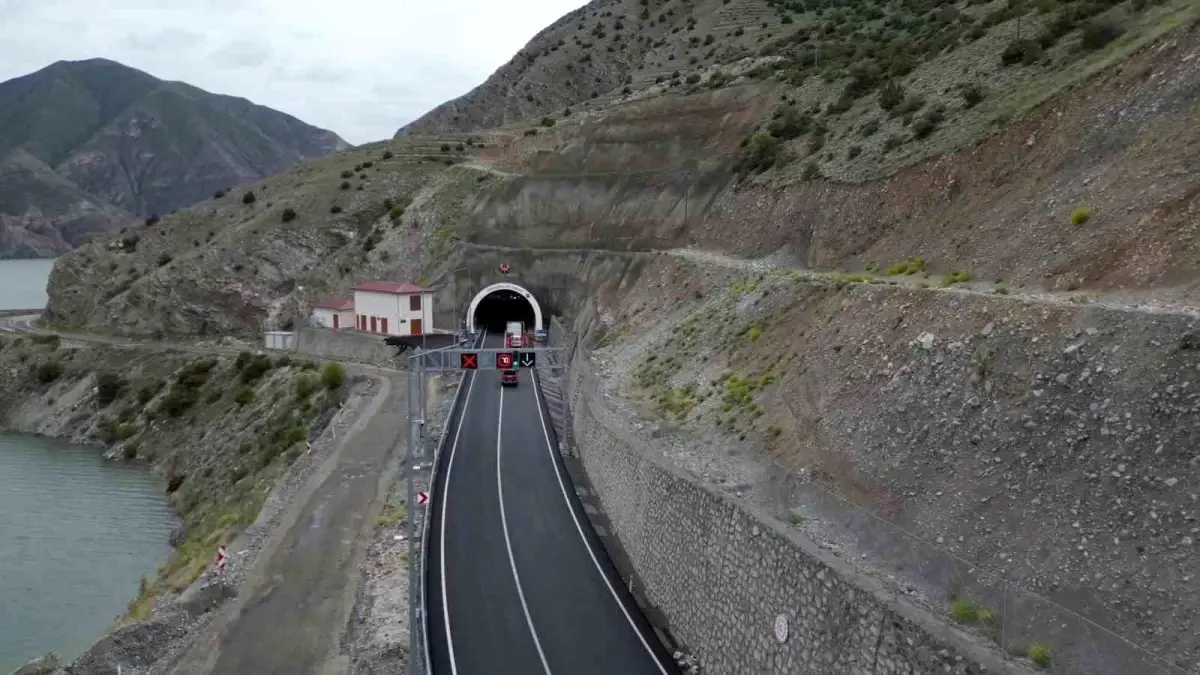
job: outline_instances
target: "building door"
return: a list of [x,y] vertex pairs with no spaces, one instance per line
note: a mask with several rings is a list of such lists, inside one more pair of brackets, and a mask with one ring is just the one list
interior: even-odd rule
[[372,316],[370,319],[370,332],[377,332],[377,317]]
[[410,332],[411,335],[422,335],[422,319],[412,319],[410,322],[411,327]]
[[381,332],[387,335],[388,331],[388,319],[385,317],[380,319],[381,325]]
[[340,328],[339,323],[339,315],[335,313],[332,317],[332,326],[334,330],[338,330]]

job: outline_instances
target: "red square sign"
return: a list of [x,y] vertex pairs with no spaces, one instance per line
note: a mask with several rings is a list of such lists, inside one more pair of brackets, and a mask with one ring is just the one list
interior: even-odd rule
[[513,368],[514,360],[514,355],[510,352],[498,352],[496,355],[496,368],[502,370],[508,370]]

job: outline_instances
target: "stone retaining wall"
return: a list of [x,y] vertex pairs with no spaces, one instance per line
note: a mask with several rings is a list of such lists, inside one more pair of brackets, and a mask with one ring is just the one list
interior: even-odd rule
[[[623,433],[607,411],[589,363],[577,353],[572,365],[568,397],[573,418],[575,445],[586,474],[650,604],[663,612],[672,635],[698,657],[706,675],[736,674],[891,675],[1018,673],[1032,672],[942,622],[850,568],[781,523],[704,487]],[[787,620],[787,636],[781,644],[773,628],[779,615]]]
[[384,344],[381,336],[356,332],[351,330],[333,331],[329,329],[310,327],[296,329],[296,352],[303,354],[330,359],[355,362],[378,366],[396,366],[392,361],[397,349]]

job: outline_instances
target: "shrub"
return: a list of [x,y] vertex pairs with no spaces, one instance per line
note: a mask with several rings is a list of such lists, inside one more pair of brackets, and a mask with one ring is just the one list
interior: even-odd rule
[[813,180],[818,178],[822,175],[819,167],[815,161],[811,161],[806,163],[802,171],[801,177],[805,180]]
[[1043,668],[1049,665],[1052,659],[1052,653],[1050,648],[1047,644],[1040,642],[1035,642],[1029,647],[1028,654],[1029,658],[1038,666]]
[[791,105],[784,105],[776,109],[772,116],[772,120],[767,124],[767,130],[770,135],[781,140],[791,140],[809,131],[812,125],[812,118],[802,113]]
[[296,214],[295,210],[289,207],[283,210],[281,218],[284,223],[290,222],[296,218]]
[[443,152],[449,152],[451,148],[452,147],[448,144],[442,144],[440,147],[440,151]]
[[[238,360],[235,364],[240,373],[239,378],[243,383],[252,383],[258,380],[271,369],[271,363],[269,357],[261,354],[257,355],[250,355],[247,351],[238,356]],[[243,355],[248,357],[243,362]]]
[[686,76],[685,81],[687,84],[692,85],[696,84],[700,82],[701,76],[697,73],[691,73]]
[[253,399],[254,393],[253,389],[247,386],[241,386],[236,392],[234,398],[235,403],[242,406],[249,404]]
[[1037,62],[1042,57],[1042,47],[1039,43],[1029,39],[1012,40],[1002,53],[1001,58],[1003,67],[1017,64],[1030,65]]
[[62,363],[56,360],[50,360],[40,364],[36,369],[35,374],[38,381],[44,384],[50,383],[56,380],[63,374],[64,370]]
[[295,380],[295,395],[298,400],[307,399],[318,387],[318,383],[315,377],[307,375],[302,375]]
[[344,370],[340,364],[334,363],[326,363],[322,369],[321,374],[321,382],[327,389],[332,390],[338,389],[342,386],[345,375]]
[[401,219],[405,212],[405,207],[401,205],[395,205],[389,208],[389,217],[392,222],[397,222]]
[[341,171],[340,176],[344,179],[350,179],[353,175],[353,171],[348,169]]
[[224,197],[226,193],[225,192],[221,190],[217,190],[214,194],[214,199],[218,199],[218,200]]
[[145,219],[144,224],[147,226],[152,226],[156,224],[160,221],[160,217],[156,214],[153,214]]
[[382,155],[382,159],[387,160],[388,160],[394,157],[394,153],[390,150],[386,150]]
[[119,397],[127,382],[117,374],[105,372],[100,374],[97,378],[97,403],[102,407],[110,404]]
[[929,117],[921,117],[912,124],[914,138],[919,139],[923,139],[928,137],[936,130],[937,126]]
[[758,132],[749,138],[743,150],[734,167],[734,173],[740,175],[751,173],[761,173],[776,165],[782,157],[782,145],[780,140],[766,133]]
[[172,261],[172,256],[167,253],[162,253],[157,259],[157,265],[160,267],[164,266],[168,264]]
[[963,86],[960,92],[963,99],[965,108],[972,108],[984,99],[984,91],[979,85],[971,83]]
[[1123,33],[1121,28],[1113,19],[1106,17],[1099,17],[1087,22],[1083,28],[1080,43],[1085,50],[1097,50],[1117,39]]
[[242,199],[242,203],[246,205],[252,204],[256,202],[256,197],[253,191],[249,191],[245,193]]
[[120,440],[126,440],[132,437],[136,431],[134,426],[128,422],[119,424],[116,428],[116,437]]
[[348,190],[351,186],[350,182],[348,181],[343,181],[339,186],[341,190]]
[[343,210],[341,206],[336,204],[330,207],[330,214],[337,214],[342,213]]
[[876,119],[871,119],[864,123],[860,129],[860,132],[863,137],[869,137],[878,132],[880,125],[879,121]]
[[905,101],[906,93],[903,87],[898,83],[894,81],[887,81],[879,91],[878,96],[879,107],[887,112],[900,105]]
[[171,417],[179,417],[196,403],[197,396],[194,390],[176,386],[171,389],[160,405],[160,410]]
[[1086,207],[1077,207],[1072,212],[1070,218],[1071,224],[1077,226],[1081,225],[1089,221],[1091,217],[1091,211]]
[[371,161],[364,161],[361,166],[364,169],[373,167],[373,162]]
[[850,147],[847,152],[847,159],[853,159],[860,155],[862,150],[860,146],[855,145]]

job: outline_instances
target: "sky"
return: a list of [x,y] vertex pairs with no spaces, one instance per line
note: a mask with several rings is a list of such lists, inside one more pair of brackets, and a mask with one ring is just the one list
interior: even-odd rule
[[106,57],[163,79],[183,81],[214,93],[239,96],[295,116],[310,124],[332,130],[353,145],[390,138],[399,127],[439,104],[469,91],[512,57],[533,36],[561,16],[585,4],[583,0],[147,0],[0,0],[0,81],[34,72],[56,61]]

